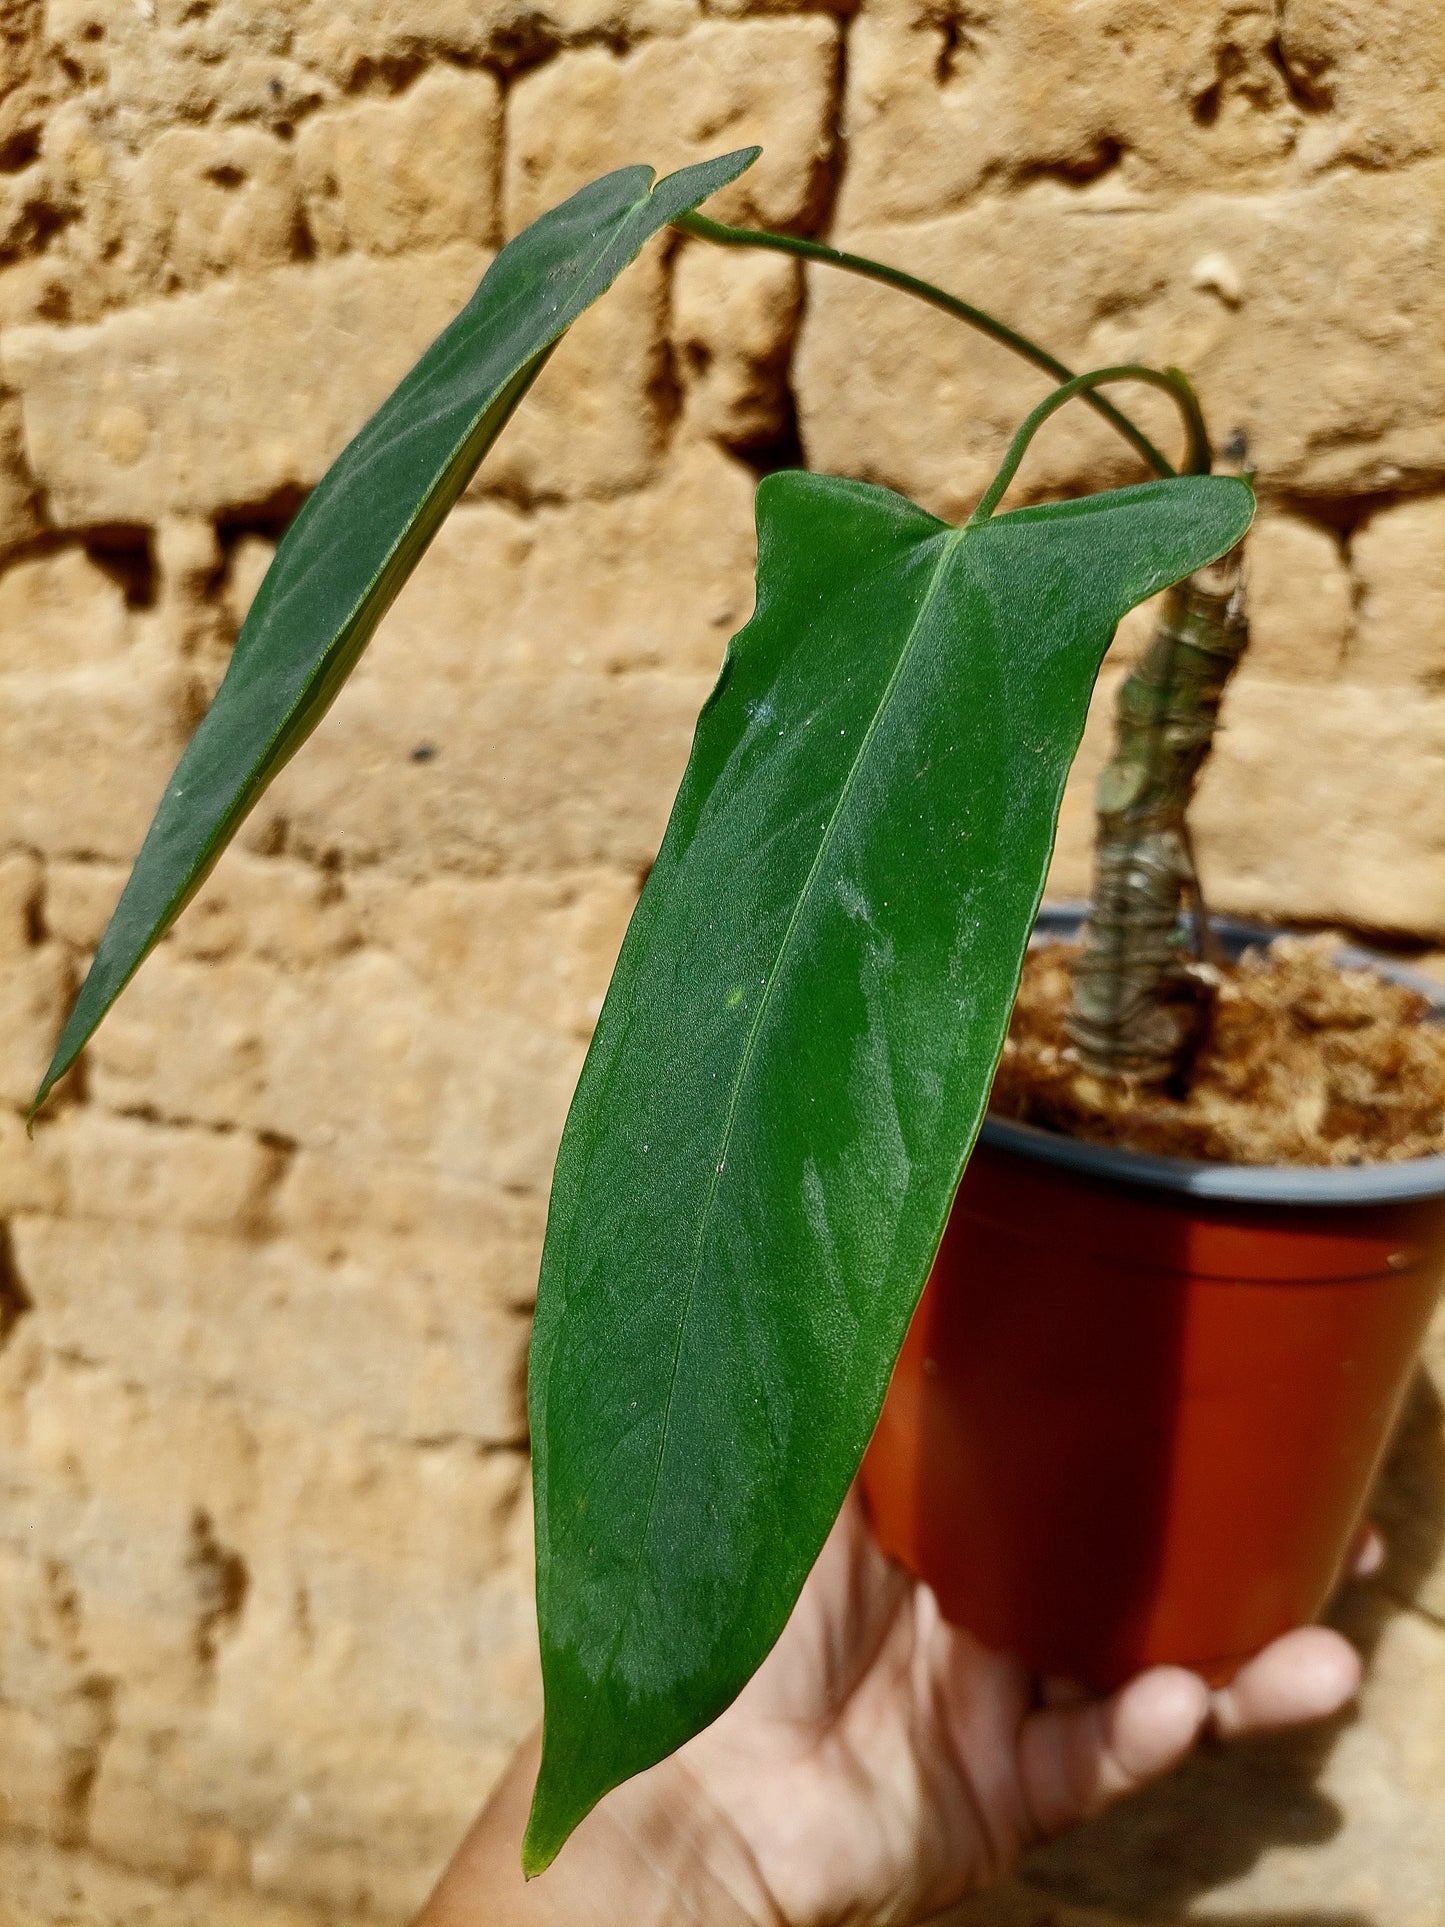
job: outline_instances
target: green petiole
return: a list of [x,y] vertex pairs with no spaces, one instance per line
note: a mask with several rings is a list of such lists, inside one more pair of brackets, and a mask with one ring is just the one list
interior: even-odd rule
[[1187,429],[1186,473],[1208,473],[1212,457],[1206,429],[1194,392],[1186,377],[1178,369],[1158,370],[1143,364],[1124,364],[1074,376],[1046,397],[1028,414],[1015,436],[998,472],[965,526],[975,526],[990,517],[1009,486],[1035,433],[1047,418],[1075,397],[1092,398],[1094,390],[1103,383],[1125,380],[1139,380],[1166,391],[1179,407]]
[[[720,245],[763,248],[817,261],[901,290],[958,319],[1021,356],[1063,384],[1076,379],[1074,371],[1033,340],[983,310],[919,278],[866,257],[839,250],[824,243],[795,236],[731,226],[694,212],[679,216],[672,225],[694,237]],[[1176,469],[1136,423],[1104,397],[1084,388],[1079,391],[1086,401],[1124,437],[1160,476],[1174,476]],[[1193,392],[1180,374],[1196,422],[1191,418],[1190,472],[1209,472],[1208,440]],[[1171,392],[1180,393],[1171,382]]]

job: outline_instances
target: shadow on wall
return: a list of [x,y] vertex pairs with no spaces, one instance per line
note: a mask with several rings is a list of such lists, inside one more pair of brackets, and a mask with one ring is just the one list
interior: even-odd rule
[[[1027,1890],[1131,1921],[1166,1922],[1184,1915],[1206,1894],[1247,1874],[1267,1850],[1323,1844],[1341,1831],[1345,1815],[1317,1783],[1340,1734],[1355,1716],[1350,1714],[1305,1734],[1205,1750],[1169,1779],[1114,1812],[1030,1856],[1020,1871]],[[1390,1544],[1387,1565],[1376,1578],[1344,1587],[1329,1617],[1360,1646],[1369,1662],[1390,1619],[1414,1602],[1445,1550],[1445,1405],[1423,1370],[1414,1383],[1371,1508]],[[1387,1927],[1358,1911],[1315,1910],[1229,1914],[1230,1927]],[[995,1914],[986,1901],[958,1918],[972,1927],[1003,1927],[1015,1914],[1008,1900]]]

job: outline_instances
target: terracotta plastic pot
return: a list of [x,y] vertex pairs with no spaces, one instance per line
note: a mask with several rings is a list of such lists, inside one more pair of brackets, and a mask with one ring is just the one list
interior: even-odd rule
[[[1338,1580],[1445,1271],[1445,1156],[1343,1171],[1231,1166],[1128,1154],[991,1119],[972,1159],[898,1365],[861,1477],[882,1546],[934,1587],[947,1617],[1038,1670],[1109,1690],[1146,1664],[1184,1663],[1219,1684],[1274,1636],[1316,1617]],[[1040,933],[1069,934],[1082,914],[1076,905],[1044,911]],[[1445,1019],[1443,988],[1373,957],[1374,966],[1427,991]],[[1270,933],[1227,924],[1221,934],[1236,951]]]

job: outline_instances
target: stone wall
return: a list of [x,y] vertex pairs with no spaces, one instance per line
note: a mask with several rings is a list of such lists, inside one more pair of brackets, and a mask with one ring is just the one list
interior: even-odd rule
[[[750,495],[757,471],[799,459],[896,484],[950,516],[969,507],[1039,380],[1000,351],[897,296],[782,261],[659,242],[563,347],[323,727],[113,1017],[31,1145],[18,1120],[173,759],[208,696],[281,528],[334,453],[468,292],[501,238],[591,174],[641,158],[664,168],[757,140],[766,154],[718,211],[857,244],[993,304],[1081,366],[1139,357],[1189,368],[1220,431],[1245,431],[1265,502],[1254,546],[1255,640],[1198,813],[1205,868],[1220,906],[1351,925],[1421,951],[1445,945],[1445,344],[1438,317],[1445,194],[1445,18],[1430,0],[866,0],[860,9],[740,0],[4,0],[0,24],[0,1921],[396,1922],[417,1899],[537,1704],[531,1616],[522,1363],[551,1156],[591,1023],[725,639],[750,609]],[[1423,1379],[1384,1499],[1395,1550],[1385,1576],[1344,1606],[1376,1653],[1363,1718],[1307,1742],[1208,1759],[1131,1812],[1056,1849],[966,1917],[993,1927],[1175,1918],[1186,1905],[1255,1922],[1424,1927],[1445,1917],[1445,1445],[1439,1400]],[[1024,476],[1035,495],[1133,477],[1128,453],[1082,410],[1050,426]],[[1088,777],[1106,738],[1101,710],[1063,821],[1057,887],[1087,885]]]

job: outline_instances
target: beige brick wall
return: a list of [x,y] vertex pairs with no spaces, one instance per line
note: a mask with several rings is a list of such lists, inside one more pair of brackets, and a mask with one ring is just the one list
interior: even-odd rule
[[[536,1709],[521,1375],[551,1155],[599,997],[725,639],[749,611],[754,471],[796,457],[898,485],[948,515],[966,510],[1039,382],[1000,352],[895,296],[783,262],[658,243],[565,346],[401,601],[338,707],[120,1008],[32,1145],[17,1120],[177,749],[208,696],[285,517],[519,224],[598,170],[642,158],[664,168],[756,139],[766,154],[722,211],[854,243],[994,304],[1081,365],[1138,356],[1191,369],[1219,429],[1248,432],[1265,503],[1254,545],[1255,634],[1198,816],[1217,901],[1445,947],[1445,14],[1430,0],[866,0],[859,10],[726,0],[13,0],[0,9],[0,1746],[0,1921],[308,1924],[400,1920]],[[1363,1717],[1319,1738],[1204,1761],[1132,1812],[1051,1852],[966,1917],[989,1927],[1174,1920],[1186,1907],[1266,1923],[1436,1927],[1445,1915],[1445,1443],[1439,1398],[1423,1380],[1382,1506],[1394,1530],[1391,1567],[1344,1608],[1375,1654]],[[1035,492],[1130,476],[1128,458],[1084,412],[1051,425],[1025,476]],[[1101,712],[1064,818],[1057,886],[1087,882],[1087,777],[1107,739]]]

